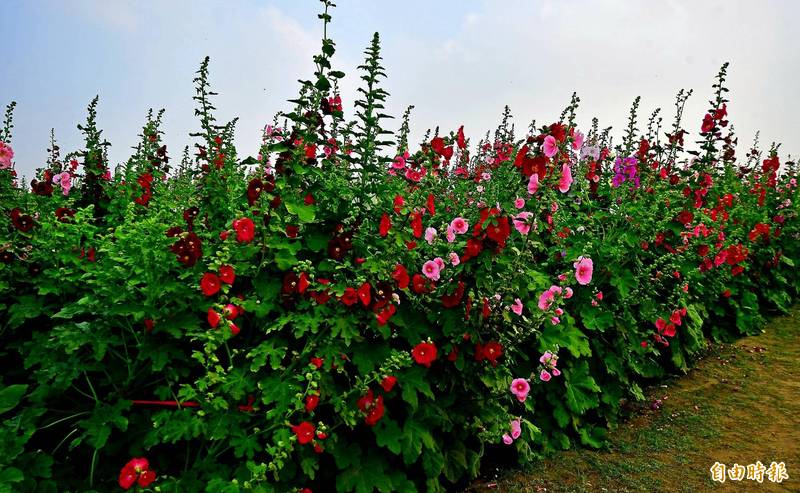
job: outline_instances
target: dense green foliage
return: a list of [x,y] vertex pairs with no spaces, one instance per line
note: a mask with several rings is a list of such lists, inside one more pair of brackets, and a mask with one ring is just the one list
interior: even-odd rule
[[[367,49],[355,119],[347,122],[336,87],[343,73],[331,69],[334,42],[324,38],[313,78],[303,82],[293,109],[265,129],[260,155],[242,159],[232,143],[235,124],[215,121],[206,59],[195,80],[198,122],[197,147],[175,166],[161,141],[161,113],[150,113],[133,157],[111,173],[92,101],[85,125],[86,148],[62,157],[53,140],[50,160],[29,189],[16,181],[11,161],[11,106],[0,139],[0,357],[5,363],[0,389],[0,491],[109,491],[123,486],[164,491],[354,491],[440,491],[478,475],[483,457],[526,460],[543,451],[582,445],[599,447],[625,400],[640,398],[642,382],[686,368],[708,338],[723,339],[759,330],[766,309],[786,309],[799,287],[793,261],[799,260],[795,168],[790,162],[778,173],[777,147],[737,157],[726,105],[723,67],[702,126],[682,127],[682,110],[689,93],[679,93],[674,126],[666,133],[656,112],[643,132],[637,129],[638,98],[621,144],[595,126],[584,136],[575,126],[576,97],[556,122],[516,136],[507,111],[495,134],[470,146],[463,132],[428,135],[418,149],[408,148],[408,110],[398,136],[386,131],[378,35]],[[683,142],[695,134],[699,151],[686,151]],[[125,465],[133,457],[147,457],[148,465]]]

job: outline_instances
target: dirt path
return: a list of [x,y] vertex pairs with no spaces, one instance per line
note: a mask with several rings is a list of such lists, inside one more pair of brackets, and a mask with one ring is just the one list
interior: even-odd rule
[[[689,373],[649,392],[649,403],[661,398],[662,404],[659,410],[647,410],[610,432],[610,448],[602,451],[580,450],[564,452],[536,463],[521,471],[502,474],[499,481],[479,484],[472,491],[543,492],[666,492],[733,491],[800,492],[800,307],[796,307],[789,315],[773,319],[761,335],[744,338],[732,345],[716,345],[710,348],[706,357]],[[763,483],[751,480],[712,482],[710,468],[717,462],[730,466],[755,464],[758,460],[768,469],[772,462],[784,462],[789,479],[779,483],[771,482],[765,473]]]

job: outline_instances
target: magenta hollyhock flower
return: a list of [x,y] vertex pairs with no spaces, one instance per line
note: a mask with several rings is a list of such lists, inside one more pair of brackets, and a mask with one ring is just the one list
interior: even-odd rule
[[550,158],[554,156],[558,151],[558,146],[555,137],[549,135],[545,137],[543,144],[543,151],[546,157]]
[[429,279],[436,281],[440,279],[440,273],[441,269],[438,263],[434,260],[430,260],[425,262],[423,266],[422,273]]
[[507,445],[511,445],[513,442],[513,441],[512,437],[508,434],[507,433],[502,436],[502,438],[503,442]]
[[525,200],[521,198],[517,198],[514,202],[514,206],[518,209],[520,209],[524,207],[525,205]]
[[432,244],[437,234],[437,232],[435,228],[429,227],[425,230],[424,236],[425,240],[430,244]]
[[593,269],[593,262],[591,258],[581,256],[573,265],[575,269],[575,276],[578,283],[582,285],[586,285],[590,283],[592,279]]
[[511,309],[516,315],[521,316],[523,309],[523,305],[520,299],[516,298],[514,303],[515,304],[511,305]]
[[573,179],[570,166],[565,163],[562,167],[562,175],[559,182],[559,192],[566,193],[570,189]]
[[523,235],[527,235],[531,229],[531,225],[528,220],[533,217],[533,213],[528,211],[524,211],[516,215],[513,219],[513,223],[515,228],[519,233]]
[[510,422],[511,432],[511,437],[516,440],[517,439],[521,436],[521,422],[519,419],[515,419]]
[[454,233],[459,234],[463,234],[467,232],[468,228],[468,222],[464,218],[460,217],[456,217],[451,221],[450,226]]
[[530,390],[530,386],[527,380],[523,378],[517,378],[512,381],[510,389],[512,393],[516,396],[519,402],[524,402],[526,399]]
[[539,179],[538,174],[535,173],[530,177],[527,189],[529,194],[531,195],[535,194],[538,190],[539,184]]
[[548,382],[551,378],[551,374],[546,370],[542,370],[539,376],[541,381]]

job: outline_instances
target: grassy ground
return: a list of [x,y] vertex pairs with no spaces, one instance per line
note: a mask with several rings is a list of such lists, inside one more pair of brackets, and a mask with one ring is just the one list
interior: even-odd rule
[[[714,345],[696,367],[686,375],[649,391],[650,402],[661,399],[661,409],[647,410],[611,431],[609,448],[601,451],[581,450],[563,452],[534,464],[524,470],[504,473],[497,481],[484,481],[475,485],[472,491],[545,492],[624,492],[771,491],[800,492],[800,308],[796,308],[787,316],[773,319],[761,335],[744,338],[732,345]],[[773,461],[785,463],[789,479],[779,484],[771,482],[765,474],[762,484],[752,480],[712,482],[709,469],[715,463],[748,465],[760,461],[768,468]]]

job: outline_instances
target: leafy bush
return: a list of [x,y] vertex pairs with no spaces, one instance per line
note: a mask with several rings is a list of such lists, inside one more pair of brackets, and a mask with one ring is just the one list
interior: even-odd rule
[[[584,135],[575,126],[576,96],[555,124],[531,127],[519,138],[507,112],[495,133],[471,146],[462,128],[448,134],[428,133],[419,149],[408,146],[409,109],[396,136],[383,128],[385,93],[377,33],[366,52],[354,121],[346,121],[336,82],[345,74],[332,69],[333,41],[324,38],[312,79],[303,81],[293,109],[265,128],[260,155],[241,159],[232,143],[235,121],[220,125],[215,119],[206,58],[195,80],[200,129],[196,146],[175,166],[161,140],[161,112],[150,112],[133,157],[111,172],[93,100],[84,126],[85,149],[62,157],[54,138],[49,161],[27,188],[17,182],[12,160],[11,104],[0,140],[0,214],[5,225],[0,242],[0,301],[5,368],[0,393],[0,491],[112,490],[119,487],[171,491],[441,491],[478,475],[483,458],[507,464],[577,443],[598,448],[628,399],[642,399],[641,384],[687,367],[710,338],[726,339],[758,331],[766,308],[785,310],[798,290],[793,260],[798,258],[795,165],[787,162],[782,174],[775,144],[763,156],[757,145],[738,161],[727,108],[724,66],[700,129],[682,127],[683,106],[690,93],[679,92],[674,125],[666,132],[656,111],[642,133],[637,127],[638,98],[621,143],[595,125]],[[699,151],[686,151],[684,141],[696,132]]]

